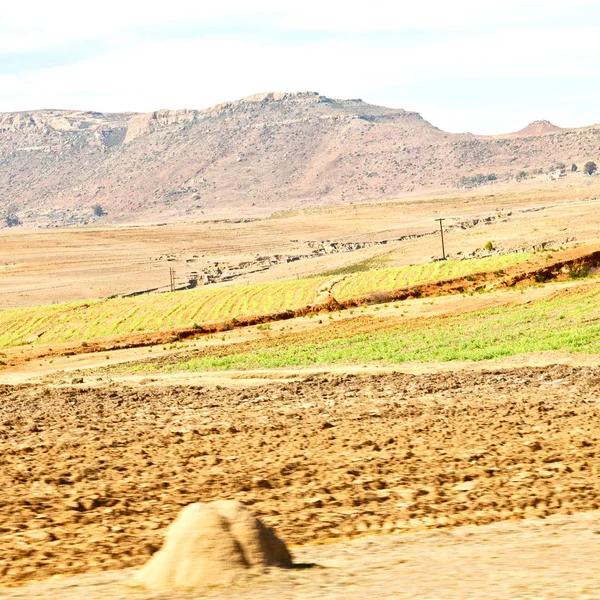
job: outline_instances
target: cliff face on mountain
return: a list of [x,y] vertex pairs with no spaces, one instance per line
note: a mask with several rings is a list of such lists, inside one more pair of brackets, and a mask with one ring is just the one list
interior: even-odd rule
[[576,130],[560,129],[546,122],[537,122],[516,133],[503,136],[480,136],[444,133],[414,112],[370,105],[358,100],[333,100],[313,92],[262,94],[201,110],[161,110],[146,114],[106,114],[91,112],[51,110],[0,114],[0,215],[7,206],[13,207],[25,225],[42,226],[84,223],[93,220],[92,206],[99,204],[107,214],[101,219],[114,222],[156,219],[261,213],[301,206],[392,198],[408,190],[477,185],[493,174],[499,180],[511,178],[523,170],[531,173],[550,168],[554,162],[582,163],[596,157],[600,143],[600,128],[592,127]]

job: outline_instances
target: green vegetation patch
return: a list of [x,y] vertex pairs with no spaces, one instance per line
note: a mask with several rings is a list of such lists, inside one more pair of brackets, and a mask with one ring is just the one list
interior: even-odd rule
[[[231,321],[232,325],[236,318],[268,314],[299,309],[314,303],[318,291],[338,270],[326,275],[304,279],[248,285],[240,285],[108,300],[97,300],[0,311],[0,348],[32,343],[78,342],[98,338],[187,327],[201,327],[202,323]],[[340,300],[375,292],[392,290],[401,287],[474,274],[479,272],[495,270],[501,273],[501,268],[527,261],[532,254],[522,253],[459,261],[446,261],[406,267],[363,271],[376,265],[382,257],[374,257],[348,267],[353,273],[333,286],[332,295]]]
[[251,353],[199,357],[186,362],[167,366],[166,370],[246,369],[295,367],[344,363],[374,363],[393,364],[416,361],[484,360],[538,351],[559,350],[571,352],[594,353],[600,352],[600,288],[595,286],[591,292],[586,286],[585,291],[521,306],[496,308],[472,314],[463,315],[435,321],[423,327],[397,325],[390,329],[308,344],[283,345]]
[[532,257],[531,253],[514,253],[475,259],[442,261],[431,263],[394,268],[383,269],[351,275],[334,286],[332,293],[336,299],[342,300],[375,292],[391,290],[408,286],[473,275],[479,272],[494,271],[526,262]]
[[313,303],[318,289],[328,280],[327,276],[298,280],[248,285],[242,285],[127,298],[58,304],[47,306],[0,311],[0,349],[27,343],[44,343],[89,340],[101,337],[184,327],[192,327],[198,323],[232,320],[237,317],[272,313],[301,308]]
[[390,251],[373,257],[367,258],[357,262],[335,269],[323,272],[322,275],[332,277],[364,272],[385,267],[389,259]]

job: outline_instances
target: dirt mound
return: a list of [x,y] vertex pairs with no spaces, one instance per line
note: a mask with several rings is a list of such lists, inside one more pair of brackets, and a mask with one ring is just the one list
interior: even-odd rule
[[137,579],[147,587],[153,589],[183,588],[187,589],[230,584],[254,567],[267,566],[291,566],[292,559],[284,543],[269,529],[237,501],[225,500],[207,504],[197,503],[189,505],[183,510],[167,532],[165,544],[138,573]]

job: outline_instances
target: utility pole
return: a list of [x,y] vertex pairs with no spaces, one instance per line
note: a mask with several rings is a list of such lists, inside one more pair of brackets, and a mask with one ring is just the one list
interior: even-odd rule
[[173,292],[175,291],[175,269],[172,267],[170,267],[170,291]]
[[442,218],[437,218],[439,219],[435,219],[435,220],[440,222],[440,232],[441,236],[442,252],[442,260],[446,260],[445,250],[444,243],[443,227],[442,222],[446,219]]

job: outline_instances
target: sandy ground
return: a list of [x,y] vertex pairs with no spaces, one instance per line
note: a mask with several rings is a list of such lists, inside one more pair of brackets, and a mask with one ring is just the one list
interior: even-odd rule
[[134,586],[132,570],[115,571],[35,584],[15,589],[0,589],[0,597],[9,600],[32,600],[37,597],[52,600],[78,600],[84,597],[90,600],[126,599],[139,600],[190,600],[200,598],[254,600],[262,598],[340,600],[351,597],[369,599],[483,599],[487,600],[526,599],[597,599],[600,595],[600,577],[597,566],[600,525],[600,513],[595,511],[570,516],[554,515],[542,520],[527,520],[519,523],[505,522],[482,526],[466,526],[447,530],[425,531],[411,534],[370,537],[319,546],[306,546],[293,549],[294,559],[302,568],[286,570],[271,569],[231,589],[216,589],[199,592],[149,592]]

